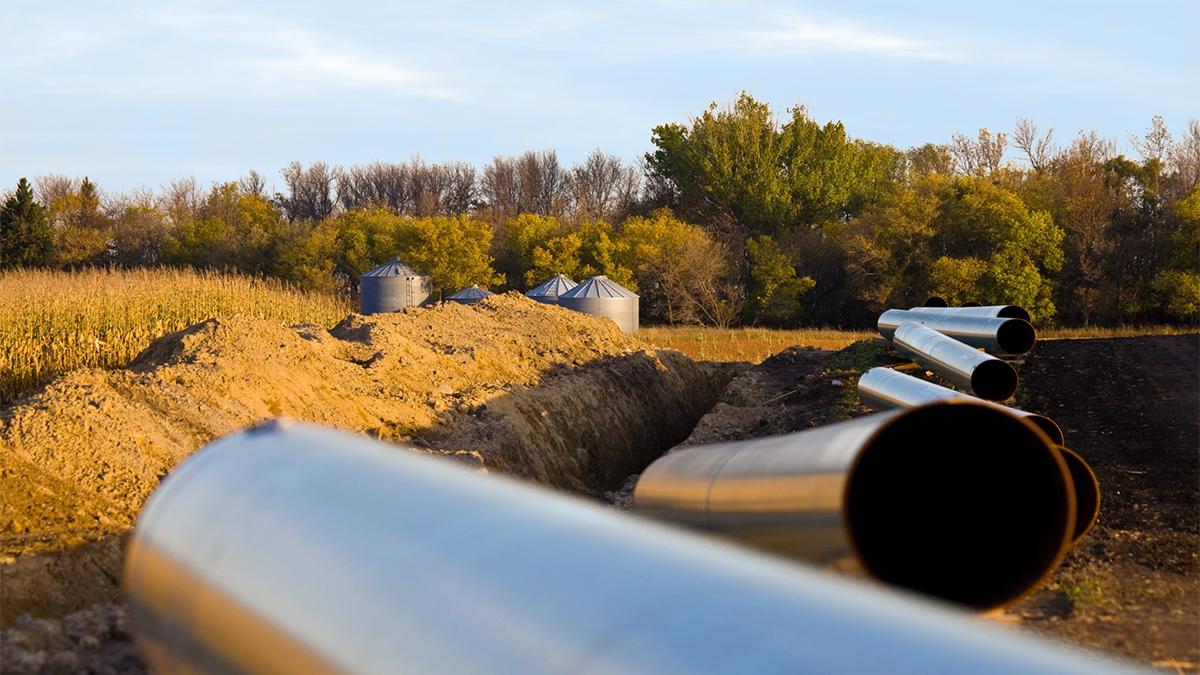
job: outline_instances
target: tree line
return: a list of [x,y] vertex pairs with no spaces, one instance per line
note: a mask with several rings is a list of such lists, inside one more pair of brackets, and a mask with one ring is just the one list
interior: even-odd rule
[[480,169],[466,163],[382,162],[350,167],[294,163],[282,171],[280,191],[254,170],[237,180],[201,187],[193,178],[175,181],[158,190],[105,195],[91,180],[49,176],[19,182],[0,208],[0,267],[173,266],[226,269],[281,278],[305,288],[353,294],[359,274],[395,256],[430,275],[436,292],[445,295],[469,284],[523,290],[559,272],[577,279],[602,273],[642,294],[645,321],[673,323],[863,326],[884,308],[914,306],[933,293],[953,302],[1022,303],[1041,321],[1072,325],[1197,321],[1200,310],[1200,123],[1194,120],[1177,139],[1157,117],[1143,135],[1130,139],[1136,158],[1118,153],[1116,141],[1082,131],[1063,145],[1025,119],[1007,133],[986,130],[904,150],[850,136],[840,122],[817,123],[799,106],[781,116],[745,93],[728,105],[713,104],[696,117],[652,129],[653,148],[637,167],[597,150],[575,166],[564,166],[552,150],[497,158]]

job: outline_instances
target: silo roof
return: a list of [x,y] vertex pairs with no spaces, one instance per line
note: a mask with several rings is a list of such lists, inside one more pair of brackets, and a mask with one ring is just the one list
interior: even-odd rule
[[590,277],[592,278],[559,295],[560,298],[638,298],[638,295],[602,275]]
[[557,297],[578,286],[578,284],[564,275],[558,274],[527,292],[525,296],[534,297]]
[[412,277],[423,276],[413,268],[397,258],[391,261],[378,266],[363,274],[362,277]]
[[474,284],[446,297],[447,299],[458,300],[467,300],[480,299],[494,295],[494,293],[481,288]]

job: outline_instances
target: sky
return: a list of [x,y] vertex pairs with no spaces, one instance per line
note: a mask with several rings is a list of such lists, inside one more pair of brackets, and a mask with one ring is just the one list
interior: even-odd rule
[[1156,113],[1177,133],[1200,113],[1200,0],[996,2],[851,0],[839,3],[664,0],[590,2],[268,2],[74,1],[38,0],[5,11],[10,22],[0,43],[0,192],[24,176],[89,176],[108,192],[160,187],[172,179],[193,176],[202,183],[235,179],[254,167],[279,186],[279,170],[294,160],[346,165],[421,157],[428,161],[467,161],[481,167],[494,156],[553,148],[569,164],[598,148],[634,162],[649,150],[652,127],[701,113],[710,102],[729,103],[743,90],[783,112],[800,103],[819,121],[842,120],[851,135],[904,148],[979,129],[1008,130],[1024,116],[1066,142],[1081,129],[1096,129],[1130,153],[1129,134],[1142,132]]

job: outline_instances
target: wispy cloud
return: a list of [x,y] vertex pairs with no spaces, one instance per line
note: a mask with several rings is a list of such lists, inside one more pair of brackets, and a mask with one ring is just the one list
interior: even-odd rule
[[406,63],[401,56],[360,47],[334,35],[299,26],[278,26],[278,20],[248,13],[180,11],[161,11],[156,17],[159,22],[175,31],[182,37],[203,43],[213,48],[213,53],[221,54],[221,72],[231,76],[226,85],[261,93],[281,93],[298,90],[359,88],[381,90],[387,93],[428,98],[462,98],[461,92],[445,84],[444,78],[435,72]]
[[780,27],[767,30],[752,30],[740,32],[740,37],[745,40],[745,46],[753,50],[773,52],[810,52],[831,51],[861,53],[889,57],[955,62],[967,60],[966,54],[948,44],[891,32],[846,19],[788,12],[778,16],[773,22]]

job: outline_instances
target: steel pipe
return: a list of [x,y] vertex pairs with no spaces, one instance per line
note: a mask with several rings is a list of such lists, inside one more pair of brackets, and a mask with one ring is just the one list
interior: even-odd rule
[[1068,469],[1076,497],[1076,519],[1073,530],[1072,544],[1077,543],[1090,531],[1098,519],[1100,502],[1100,486],[1094,473],[1083,457],[1063,446],[1064,440],[1062,429],[1048,417],[993,403],[884,367],[868,369],[858,380],[858,392],[860,400],[869,407],[879,410],[914,407],[946,399],[964,399],[1001,409],[1037,426],[1060,451]]
[[994,407],[960,400],[949,400],[915,408],[885,412],[789,435],[681,449],[659,459],[644,471],[635,487],[634,506],[640,513],[714,532],[767,551],[871,575],[885,582],[977,609],[997,607],[1021,597],[1053,570],[1069,545],[1075,520],[1075,498],[1064,458],[1037,428]]
[[1014,367],[1004,361],[968,346],[937,331],[917,323],[907,322],[897,327],[892,336],[892,343],[898,352],[938,375],[960,387],[968,388],[978,397],[993,401],[1007,400],[1015,394],[1018,383],[1018,376]]
[[1063,456],[1072,480],[1076,497],[1076,518],[1072,540],[1072,544],[1078,543],[1096,524],[1100,512],[1101,492],[1098,480],[1090,465],[1076,452],[1060,445],[1059,450]]
[[931,296],[925,301],[925,305],[931,307],[947,307],[948,303],[945,299],[939,296]]
[[1036,332],[1031,324],[1020,319],[978,317],[930,312],[892,309],[882,313],[877,322],[877,328],[881,335],[890,340],[897,327],[904,322],[920,323],[970,346],[984,349],[990,353],[1019,355],[1029,352],[1036,341]]
[[908,408],[943,400],[957,398],[999,407],[1038,426],[1054,444],[1062,445],[1065,439],[1061,427],[1048,417],[995,403],[884,367],[877,367],[869,370],[860,377],[857,387],[859,397],[863,404],[876,410],[886,410],[896,408]]
[[[125,582],[136,641],[154,672],[752,673],[833,672],[1010,673],[1119,672],[1123,665],[964,619],[961,614],[910,597],[846,581],[570,498],[351,434],[307,426],[268,425],[218,440],[182,464],[163,483],[144,508],[129,546]],[[1003,562],[1035,573],[1012,553],[1053,534],[1044,525],[1025,531],[1025,520],[1055,491],[1052,462],[1034,452],[1017,452],[1011,465],[1046,479],[1045,490],[1025,490],[992,546],[973,548],[979,523],[965,520],[952,534],[966,538],[972,555],[933,570],[963,582]],[[959,507],[918,514],[904,504],[880,503],[911,487],[905,470],[890,478],[880,475],[900,452],[868,453],[853,471],[883,492],[868,499],[852,493],[850,515],[858,528],[905,527],[873,533],[913,548],[931,531],[945,548],[945,518],[958,519]],[[891,417],[885,438],[910,421],[945,421],[947,407]],[[878,503],[899,514],[922,515],[921,522],[860,513]],[[978,406],[954,406],[977,423],[997,413]],[[919,490],[902,501],[937,502]],[[991,516],[1008,513],[1009,491],[1003,492],[1004,511],[987,508]],[[956,473],[950,485],[976,483]],[[966,469],[990,469],[975,459]],[[1021,539],[1005,537],[1020,525]]]
[[960,307],[928,306],[912,307],[910,311],[925,313],[935,313],[962,316],[966,316],[986,318],[1011,318],[1020,319],[1028,322],[1032,322],[1031,316],[1027,310],[1019,306],[1013,305],[1005,305],[983,306],[978,303],[965,303]]

